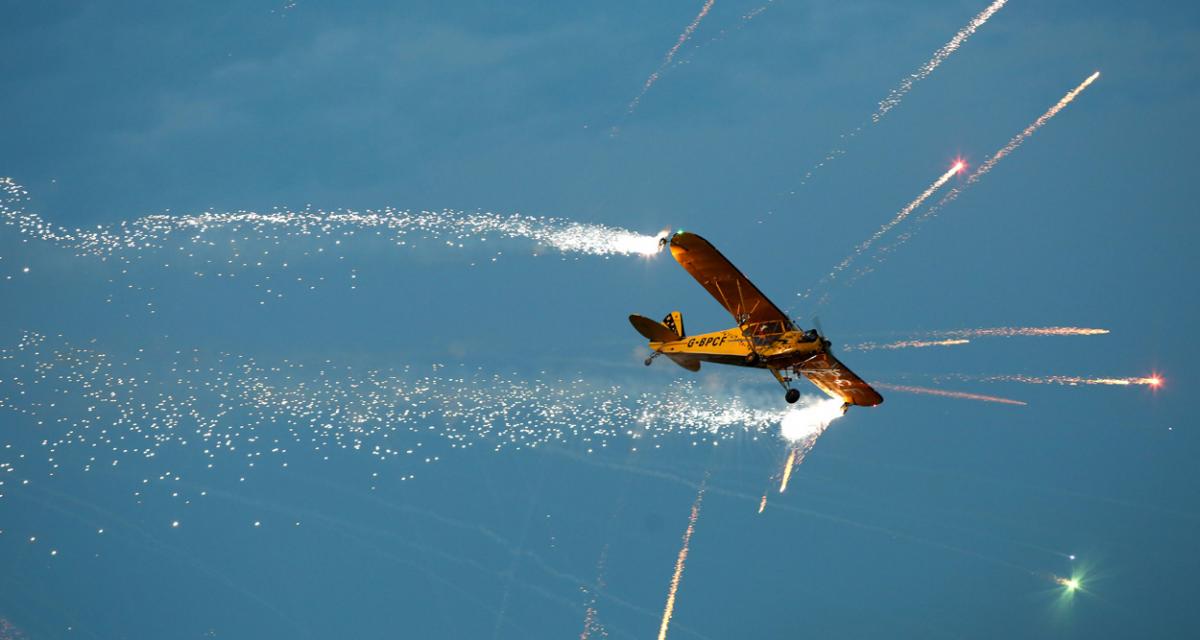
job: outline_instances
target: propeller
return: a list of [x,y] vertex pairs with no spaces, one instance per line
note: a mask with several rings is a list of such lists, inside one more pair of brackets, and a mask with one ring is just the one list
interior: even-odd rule
[[825,346],[826,351],[831,355],[833,354],[831,343],[825,336],[820,320],[819,316],[814,315],[812,319],[813,327],[817,334],[819,339],[822,341]]

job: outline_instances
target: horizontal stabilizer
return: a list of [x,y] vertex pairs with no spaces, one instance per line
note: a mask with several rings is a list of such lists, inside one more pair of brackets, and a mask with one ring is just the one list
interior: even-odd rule
[[629,319],[634,328],[642,335],[652,342],[672,342],[678,340],[679,336],[676,333],[666,326],[649,318],[635,314],[631,314]]
[[668,353],[663,355],[665,355],[678,365],[692,372],[697,372],[700,370],[701,364],[700,360],[694,357],[690,357],[685,355],[680,355]]

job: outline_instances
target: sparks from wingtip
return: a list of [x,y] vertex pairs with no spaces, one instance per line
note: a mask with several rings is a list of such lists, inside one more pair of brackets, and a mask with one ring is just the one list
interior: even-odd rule
[[930,332],[930,336],[949,338],[997,337],[1030,337],[1053,336],[1086,336],[1105,335],[1110,333],[1109,329],[1080,327],[1053,326],[1049,327],[1006,327],[959,329]]
[[792,472],[796,455],[796,448],[790,448],[788,456],[784,464],[779,491],[781,494],[785,492]]

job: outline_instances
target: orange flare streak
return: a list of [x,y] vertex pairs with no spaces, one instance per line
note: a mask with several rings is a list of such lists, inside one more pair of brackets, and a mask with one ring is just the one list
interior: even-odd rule
[[782,493],[786,491],[787,485],[794,465],[793,465],[796,455],[796,449],[790,449],[789,455],[785,463],[781,482],[779,492]]
[[1025,406],[1026,402],[999,397],[972,393],[903,385],[895,385],[884,383],[873,382],[872,385],[881,389],[907,393],[930,395],[952,398]]

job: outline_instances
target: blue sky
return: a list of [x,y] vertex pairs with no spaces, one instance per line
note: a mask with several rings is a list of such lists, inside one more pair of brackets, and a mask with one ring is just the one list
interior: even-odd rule
[[[777,386],[765,374],[708,366],[696,377],[663,361],[643,368],[644,347],[624,317],[681,310],[692,333],[727,327],[729,318],[670,258],[560,254],[515,238],[456,249],[417,239],[407,249],[361,235],[316,256],[313,239],[237,236],[237,255],[271,257],[215,276],[234,252],[222,242],[185,257],[172,246],[100,261],[0,226],[0,344],[12,355],[26,330],[48,336],[45,349],[0,362],[0,463],[10,464],[0,503],[0,562],[14,578],[0,591],[0,617],[29,638],[490,637],[560,637],[581,632],[591,592],[610,638],[653,635],[696,485],[710,478],[672,628],[672,637],[1126,637],[1194,634],[1197,436],[1187,402],[1196,377],[1196,183],[1192,150],[1200,144],[1200,10],[1188,3],[1010,2],[885,117],[845,143],[838,137],[867,122],[881,99],[987,4],[777,1],[748,23],[740,18],[761,4],[719,0],[633,114],[626,107],[703,3],[297,2],[5,3],[0,27],[0,173],[29,189],[28,209],[65,228],[111,226],[153,213],[382,208],[479,211],[546,216],[654,233],[667,226],[707,236],[770,296],[805,322],[816,313],[837,345],[972,327],[1079,326],[1110,329],[1103,337],[982,339],[955,348],[846,353],[844,359],[867,379],[1019,398],[1021,407],[889,392],[885,405],[837,420],[761,517],[753,512],[787,450],[772,432],[699,444],[687,429],[664,432],[656,450],[614,436],[603,449],[584,437],[597,414],[581,410],[574,433],[540,448],[448,447],[455,424],[431,418],[397,444],[435,448],[438,461],[411,465],[325,445],[273,454],[271,440],[295,435],[247,405],[218,419],[216,430],[239,435],[237,450],[214,459],[182,425],[154,458],[122,453],[115,469],[90,461],[101,435],[164,433],[153,402],[249,374],[228,363],[253,359],[265,384],[290,389],[318,368],[347,383],[406,368],[464,382],[462,393],[502,398],[487,376],[578,391],[577,409],[610,389],[668,399],[680,391],[782,410]],[[976,167],[1096,69],[1096,83],[860,281],[831,285],[826,305],[798,296],[961,157]],[[67,344],[96,350],[144,384],[130,395],[149,409],[119,424],[28,376]],[[1165,388],[1006,384],[937,378],[946,374],[1121,377],[1164,374]],[[1087,590],[1066,601],[1052,576],[1087,571]],[[847,152],[801,185],[804,174],[833,147]],[[338,413],[331,431],[352,437],[358,426]],[[264,301],[263,288],[282,287],[286,297]]]

